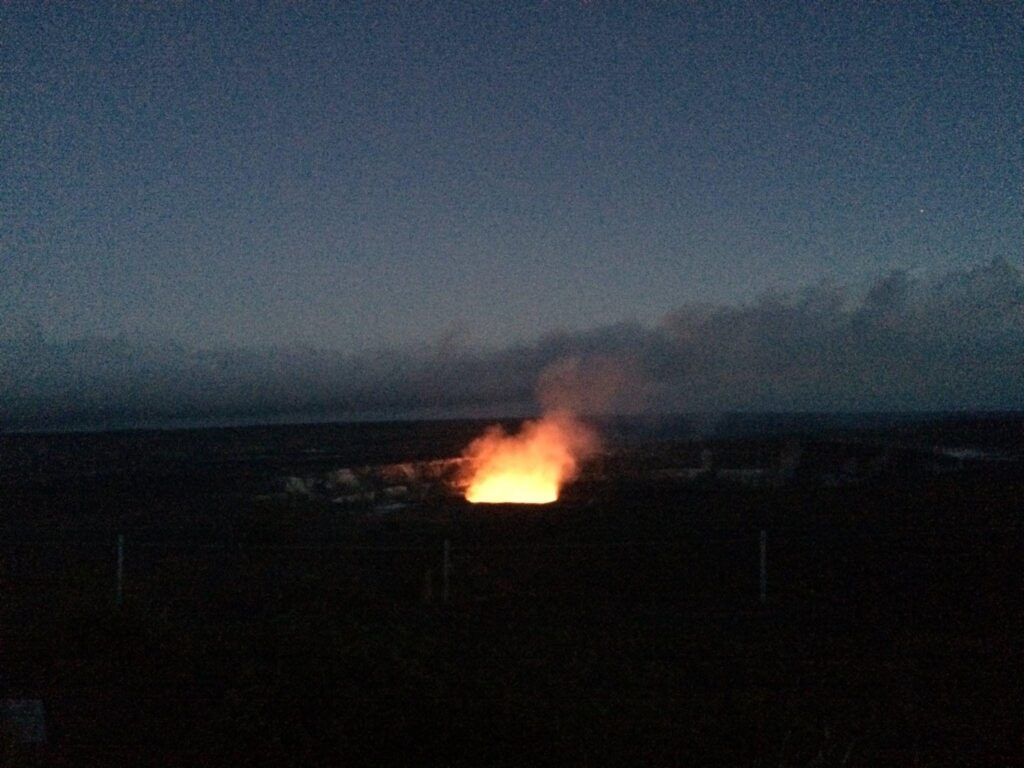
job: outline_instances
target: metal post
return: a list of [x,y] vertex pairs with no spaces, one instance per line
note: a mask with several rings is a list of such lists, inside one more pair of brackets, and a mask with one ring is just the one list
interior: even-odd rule
[[760,532],[760,566],[759,570],[760,576],[759,580],[760,592],[760,603],[765,606],[767,598],[767,532],[763,528]]
[[448,604],[450,596],[450,540],[446,538],[444,541],[443,552],[443,577],[442,600],[443,604]]
[[119,533],[117,541],[117,560],[116,605],[121,607],[123,600],[124,555],[124,535]]

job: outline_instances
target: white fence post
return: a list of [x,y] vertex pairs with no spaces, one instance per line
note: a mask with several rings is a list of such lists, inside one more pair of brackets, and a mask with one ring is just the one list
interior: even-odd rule
[[767,598],[767,531],[763,529],[760,532],[760,544],[759,593],[761,605],[765,605]]
[[117,545],[117,561],[116,584],[116,605],[121,606],[123,602],[123,588],[124,566],[124,534],[118,534]]
[[443,604],[448,604],[450,597],[450,540],[446,538],[444,541],[443,552],[443,568],[442,573],[443,577],[442,600]]

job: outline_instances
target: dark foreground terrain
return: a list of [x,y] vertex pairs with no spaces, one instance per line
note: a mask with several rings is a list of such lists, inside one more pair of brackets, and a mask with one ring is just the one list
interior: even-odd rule
[[[47,742],[27,745],[10,732],[0,742],[2,765],[564,765],[883,766],[1024,764],[1024,591],[1021,579],[1024,421],[1013,416],[815,429],[791,422],[720,438],[621,430],[606,456],[553,506],[472,508],[454,496],[425,492],[398,505],[338,504],[317,495],[280,494],[283,478],[350,466],[453,457],[481,425],[461,422],[77,435],[0,435],[0,699],[42,699],[47,713]],[[118,605],[115,543],[125,536],[122,595]],[[760,578],[761,532],[767,537],[765,599]],[[751,482],[743,467],[764,469],[771,482]],[[688,472],[700,460],[721,470]]]

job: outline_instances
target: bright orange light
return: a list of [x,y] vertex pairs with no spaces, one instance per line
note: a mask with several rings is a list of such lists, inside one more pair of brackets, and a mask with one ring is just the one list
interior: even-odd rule
[[473,503],[507,503],[544,504],[556,501],[563,485],[576,476],[581,462],[597,448],[597,436],[565,411],[547,415],[539,421],[527,421],[518,434],[509,435],[499,426],[492,427],[469,445],[464,454],[468,464],[464,476],[466,499]]

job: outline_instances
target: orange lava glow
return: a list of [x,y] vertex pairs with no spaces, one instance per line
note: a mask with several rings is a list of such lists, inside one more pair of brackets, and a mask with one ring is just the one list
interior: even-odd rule
[[578,474],[580,462],[596,450],[597,438],[594,432],[565,412],[558,412],[524,424],[518,434],[508,434],[499,426],[492,427],[469,445],[464,454],[467,464],[465,475],[465,498],[472,503],[503,503],[544,504],[556,501],[563,486]]

